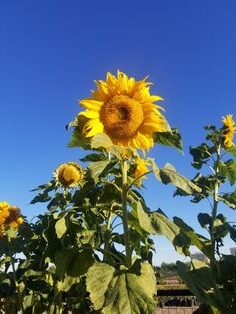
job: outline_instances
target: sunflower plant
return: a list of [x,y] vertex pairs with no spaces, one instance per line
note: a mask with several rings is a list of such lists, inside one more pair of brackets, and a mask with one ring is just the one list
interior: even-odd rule
[[[236,242],[236,221],[229,221],[223,213],[223,204],[235,211],[236,207],[236,191],[231,189],[235,187],[236,179],[236,147],[233,141],[236,129],[232,114],[222,118],[222,126],[218,128],[212,125],[205,127],[206,133],[206,141],[195,147],[190,147],[190,153],[193,158],[192,166],[198,171],[192,182],[201,188],[201,192],[193,194],[192,203],[206,202],[204,206],[208,205],[209,211],[199,213],[198,220],[200,225],[208,235],[207,237],[198,234],[180,218],[174,216],[174,221],[179,227],[181,232],[175,241],[183,243],[183,250],[186,255],[190,255],[189,248],[191,244],[196,247],[206,256],[206,262],[200,261],[192,260],[192,269],[188,270],[185,264],[180,262],[177,263],[179,274],[186,283],[190,289],[205,306],[204,313],[236,313],[236,307],[235,299],[236,295],[236,257],[232,255],[223,253],[224,242],[226,237],[230,237],[233,242]],[[184,192],[178,189],[176,195],[186,196]]]
[[173,184],[184,193],[190,195],[197,195],[202,192],[201,187],[177,172],[170,163],[160,168],[149,154],[149,150],[155,145],[167,145],[182,151],[181,137],[177,129],[169,126],[162,107],[158,104],[163,98],[150,93],[151,83],[147,82],[147,78],[138,81],[118,71],[117,75],[107,74],[106,80],[95,81],[96,87],[91,97],[80,101],[82,109],[68,127],[74,129],[68,146],[87,150],[87,154],[79,161],[64,162],[55,169],[49,182],[39,186],[33,190],[36,194],[30,204],[40,203],[47,206],[47,211],[37,217],[36,222],[24,223],[19,230],[17,237],[23,255],[18,261],[16,275],[17,285],[10,285],[9,299],[17,293],[16,286],[21,288],[16,306],[24,313],[92,313],[104,313],[108,314],[119,313],[153,313],[156,306],[156,280],[152,265],[152,256],[155,249],[152,236],[160,234],[165,235],[179,251],[184,251],[182,244],[177,241],[181,229],[160,210],[151,210],[147,205],[142,195],[143,185],[152,173],[159,183]]

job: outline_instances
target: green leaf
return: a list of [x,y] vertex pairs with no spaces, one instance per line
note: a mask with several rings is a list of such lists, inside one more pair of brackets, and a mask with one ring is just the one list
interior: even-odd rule
[[194,147],[190,147],[190,154],[192,155],[193,159],[193,161],[192,166],[197,169],[199,169],[203,166],[202,165],[206,163],[207,161],[211,156],[214,153],[215,149],[212,145],[212,147],[209,147],[206,143],[202,143],[200,146]]
[[71,137],[68,147],[81,147],[85,149],[90,149],[90,144],[89,139],[85,137],[82,133],[83,128],[88,119],[83,116],[77,116],[75,120],[71,123],[70,123],[68,127],[74,127],[74,130]]
[[105,160],[103,161],[91,162],[88,168],[90,172],[91,176],[96,184],[97,183],[98,183],[100,179],[103,175],[105,175],[109,174],[109,171],[116,165],[117,161],[114,161],[110,162],[109,160]]
[[180,276],[184,281],[188,287],[193,293],[197,298],[199,302],[208,304],[222,310],[222,313],[228,313],[225,304],[224,296],[221,292],[216,283],[216,278],[214,272],[205,263],[201,261],[193,260],[192,262],[194,266],[194,270],[188,270],[187,266],[183,263],[178,261],[177,264],[177,271]]
[[225,193],[220,196],[219,199],[223,202],[228,206],[233,209],[236,209],[236,189],[234,192],[230,193]]
[[40,193],[34,197],[32,201],[31,200],[30,204],[34,204],[38,202],[47,202],[51,200],[51,198],[48,194],[47,192],[43,192],[41,193]]
[[83,250],[79,252],[76,253],[71,260],[68,266],[67,273],[69,276],[74,277],[78,277],[84,275],[88,270],[94,263],[94,259],[92,253],[92,251],[88,249],[89,250]]
[[55,255],[56,274],[60,280],[64,280],[64,277],[66,273],[70,263],[72,260],[72,259],[76,253],[76,249],[73,249],[67,248],[56,252]]
[[195,246],[200,250],[208,257],[209,257],[210,259],[212,250],[211,249],[211,241],[206,238],[198,234],[189,226],[181,219],[177,217],[174,217],[173,219],[176,225],[180,228],[182,240],[184,240],[183,244],[187,246],[188,247],[184,247],[184,251],[188,252],[187,251],[191,244]]
[[80,282],[80,278],[78,277],[73,277],[67,276],[63,279],[65,280],[61,280],[57,281],[57,287],[58,291],[61,291],[68,292],[72,286],[76,283],[79,283]]
[[145,212],[139,201],[137,204],[137,212],[140,225],[144,230],[150,234],[156,234],[156,229],[153,227],[151,217],[147,212]]
[[104,154],[100,154],[93,153],[86,155],[85,157],[80,159],[82,162],[95,162],[105,160],[106,158]]
[[164,145],[174,147],[181,152],[183,152],[183,150],[181,136],[177,128],[172,128],[171,131],[173,132],[158,132],[154,133],[153,138],[154,138],[154,142]]
[[62,237],[65,233],[67,231],[66,220],[63,216],[62,218],[61,218],[58,220],[57,221],[55,224],[55,228],[57,236],[59,239],[62,238]]
[[118,271],[113,267],[107,264],[101,263],[96,263],[89,269],[86,281],[87,289],[90,294],[91,301],[93,302],[95,310],[101,310],[102,308],[104,314],[118,314],[122,313],[129,314],[138,314],[142,313],[149,314],[153,314],[155,307],[155,302],[153,297],[156,292],[156,281],[154,272],[150,264],[146,262],[142,263],[138,263],[138,271],[134,267],[133,271],[124,270]]
[[211,222],[212,220],[210,215],[206,213],[199,213],[198,216],[198,220],[202,228],[204,228],[209,225],[211,225]]
[[157,210],[159,211],[153,212],[151,214],[152,227],[156,230],[155,231],[156,234],[160,234],[165,236],[172,242],[179,233],[180,232],[178,226],[165,215],[164,214],[161,210]]
[[188,194],[200,193],[201,192],[201,188],[196,185],[188,179],[182,175],[178,173],[175,169],[171,164],[167,163],[163,168],[153,168],[155,174],[157,178],[158,179],[163,183],[167,185],[167,184],[171,183]]
[[236,183],[236,162],[233,160],[231,159],[225,162],[221,161],[220,160],[219,166],[219,170],[220,174],[227,178],[232,186],[234,184]]
[[99,133],[94,136],[91,141],[91,148],[94,149],[103,148],[107,149],[114,145],[113,144],[109,136],[104,133]]

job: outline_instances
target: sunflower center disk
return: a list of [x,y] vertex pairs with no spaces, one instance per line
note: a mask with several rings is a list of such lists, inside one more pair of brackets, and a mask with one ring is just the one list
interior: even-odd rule
[[61,182],[66,185],[79,181],[81,176],[80,172],[72,165],[70,165],[63,169],[62,169],[58,176],[60,181]]
[[120,139],[128,139],[135,135],[143,121],[144,118],[142,106],[139,102],[125,95],[118,95],[113,97],[106,103],[101,107],[100,114],[100,119],[104,126],[105,131],[111,138]]

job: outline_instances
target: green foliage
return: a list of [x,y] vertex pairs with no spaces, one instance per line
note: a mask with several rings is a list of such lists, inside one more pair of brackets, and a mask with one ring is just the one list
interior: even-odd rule
[[168,146],[174,147],[180,151],[181,152],[183,151],[182,142],[181,136],[178,129],[177,128],[173,128],[172,127],[171,132],[158,132],[154,133],[154,140],[156,143]]
[[[211,144],[204,143],[197,147],[190,148],[190,152],[193,158],[193,167],[199,170],[205,166],[210,168],[212,174],[206,175],[205,168],[203,173],[197,173],[192,182],[201,188],[201,192],[193,194],[192,202],[197,203],[206,198],[211,206],[211,213],[198,213],[198,220],[200,224],[209,234],[209,239],[203,237],[198,234],[190,227],[185,224],[182,219],[175,217],[173,221],[177,224],[181,231],[180,239],[176,238],[175,241],[178,240],[183,243],[183,251],[186,255],[190,255],[189,247],[194,246],[200,250],[208,259],[209,263],[205,263],[198,261],[192,261],[192,269],[188,270],[185,264],[177,262],[178,272],[189,288],[197,297],[199,301],[210,306],[212,313],[236,313],[235,290],[236,286],[235,273],[235,264],[236,260],[234,256],[221,254],[221,248],[224,244],[223,240],[229,234],[232,240],[236,242],[236,236],[235,225],[232,225],[223,214],[218,213],[220,202],[222,202],[231,208],[235,210],[235,191],[226,193],[223,189],[227,182],[234,186],[236,179],[236,164],[234,159],[227,159],[228,154],[235,156],[235,146],[230,149],[224,149],[223,141],[224,129],[222,128],[218,130],[213,126],[206,127],[207,133],[206,138]],[[175,194],[183,196],[188,195],[178,188]]]
[[161,182],[165,184],[167,184],[172,183],[182,191],[187,194],[193,194],[201,192],[201,188],[199,187],[189,180],[184,176],[178,173],[174,167],[171,164],[167,163],[163,168],[159,168],[153,164],[153,168],[156,178]]
[[156,282],[154,273],[150,264],[146,262],[142,263],[137,260],[133,266],[133,268],[129,270],[125,269],[117,271],[115,268],[107,264],[101,263],[95,263],[89,270],[87,277],[87,288],[90,293],[91,299],[94,305],[95,310],[99,310],[103,309],[103,313],[109,314],[122,313],[132,314],[139,313],[148,313],[152,314],[155,308],[155,302],[153,297],[156,291]]

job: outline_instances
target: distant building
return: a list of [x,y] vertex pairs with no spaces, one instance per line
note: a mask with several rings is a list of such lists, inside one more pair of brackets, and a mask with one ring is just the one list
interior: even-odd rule
[[191,254],[191,258],[194,259],[201,261],[207,262],[208,260],[208,259],[204,254],[200,252],[196,252],[196,253]]
[[236,256],[236,247],[232,247],[231,249],[230,247],[230,251],[231,255]]

